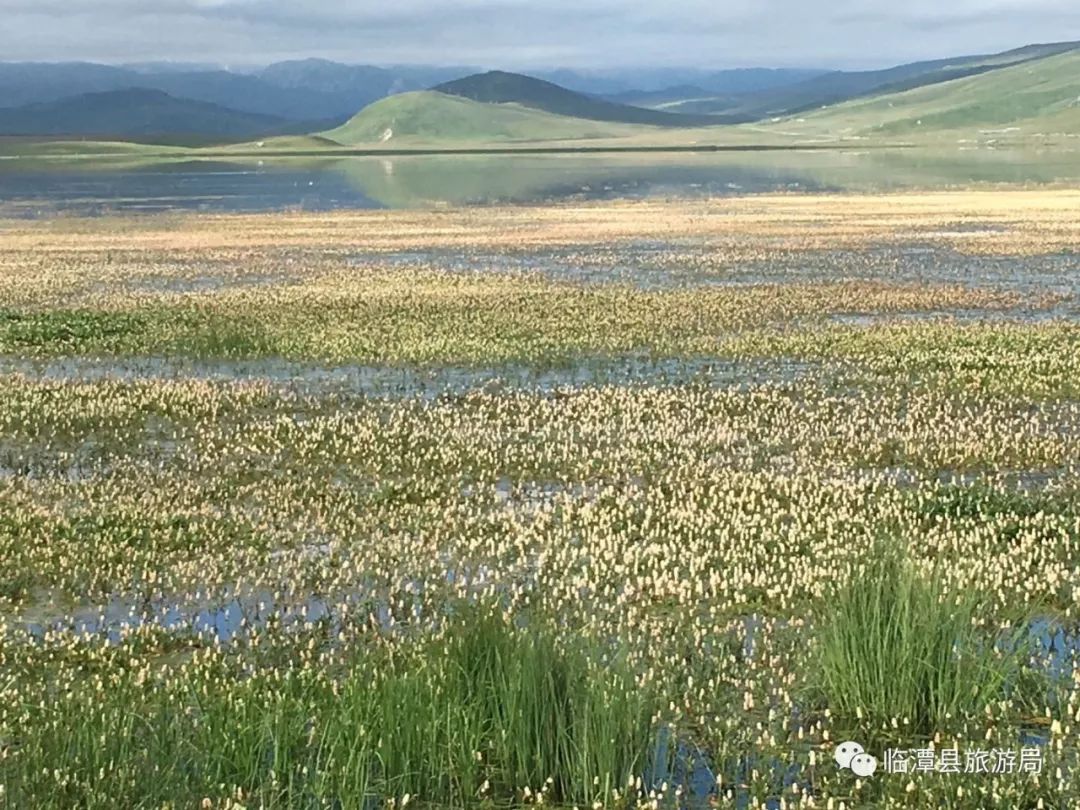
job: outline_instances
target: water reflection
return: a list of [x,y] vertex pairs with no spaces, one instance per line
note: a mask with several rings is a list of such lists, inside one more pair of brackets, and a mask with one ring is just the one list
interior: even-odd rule
[[238,157],[234,160],[96,159],[7,159],[0,162],[0,216],[42,216],[60,212],[79,215],[172,210],[242,211],[251,212],[287,209],[322,210],[375,207],[410,208],[450,205],[652,197],[702,198],[782,190],[871,190],[975,184],[1068,182],[1080,179],[1080,164],[1070,152],[1041,153],[1004,150],[910,150],[737,152],[706,154],[511,155],[257,158]]

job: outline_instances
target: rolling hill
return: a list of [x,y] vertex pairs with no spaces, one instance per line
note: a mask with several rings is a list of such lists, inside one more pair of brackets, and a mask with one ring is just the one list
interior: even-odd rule
[[[639,100],[665,109],[646,109],[573,91],[544,80],[498,70],[443,83],[430,90],[396,93],[409,83],[431,74],[429,68],[387,69],[350,66],[319,60],[280,63],[252,76],[223,71],[191,71],[186,65],[153,73],[147,81],[183,86],[195,77],[205,93],[214,86],[225,97],[262,87],[269,95],[247,99],[248,105],[274,108],[274,92],[286,93],[278,99],[285,109],[272,115],[134,85],[0,109],[0,136],[234,145],[227,152],[318,152],[343,148],[404,149],[797,147],[802,145],[826,146],[854,140],[886,145],[905,143],[1080,138],[1080,49],[1075,43],[1035,45],[991,56],[918,63],[884,71],[825,75],[784,87],[766,86],[757,93],[728,97],[728,109],[741,108],[738,116],[691,116],[666,112],[680,103],[672,97],[711,92],[707,86],[688,85],[670,90],[636,94]],[[139,73],[129,69],[93,65],[0,65],[0,88],[25,77],[26,92],[61,93],[66,77],[83,73],[83,84],[107,85]],[[316,125],[289,119],[297,112],[284,101],[301,96],[315,97],[317,108],[330,96],[362,101],[375,92],[380,97],[347,119]],[[809,98],[825,94],[857,95],[823,106],[812,104],[804,111],[751,119],[750,104],[759,104],[759,112],[782,97],[803,111]],[[783,81],[781,76],[754,74],[753,81]]]
[[342,126],[322,133],[324,137],[347,146],[437,144],[441,145],[555,141],[621,137],[634,134],[648,128],[616,122],[607,122],[564,116],[516,104],[487,103],[434,91],[422,91],[392,96],[368,106]]
[[1064,53],[1019,63],[1008,67],[922,87],[844,102],[800,117],[779,122],[777,128],[805,135],[829,135],[852,138],[890,138],[896,140],[952,137],[958,139],[984,140],[1000,135],[1042,135],[1061,134],[1073,137],[1080,133],[1080,48]]
[[163,139],[171,141],[187,139],[239,139],[288,130],[288,122],[281,118],[242,112],[213,104],[174,97],[161,91],[135,88],[84,94],[55,101],[0,109],[0,134],[20,136],[70,136],[103,139],[125,139],[132,140]]
[[499,144],[549,144],[588,141],[606,146],[821,145],[853,139],[884,144],[968,139],[976,143],[994,139],[1000,129],[1026,136],[1053,133],[1075,138],[1080,131],[1080,49],[1062,46],[1037,46],[982,60],[981,70],[909,89],[896,89],[761,123],[732,126],[667,127],[644,123],[636,115],[624,120],[625,105],[607,104],[548,83],[512,74],[487,74],[441,86],[442,90],[399,95],[371,105],[341,127],[323,134],[347,146],[439,146]]
[[516,104],[557,115],[595,121],[665,127],[682,127],[703,126],[722,122],[721,118],[676,114],[616,103],[578,93],[547,81],[520,74],[498,71],[491,71],[438,85],[432,89],[436,92],[468,99],[487,104]]
[[1031,45],[997,54],[960,57],[907,64],[882,70],[848,72],[835,71],[800,82],[757,92],[708,98],[691,95],[681,102],[669,100],[662,106],[665,111],[693,114],[721,114],[746,121],[793,114],[865,96],[901,91],[994,71],[1025,62],[1034,61],[1080,48],[1078,41],[1041,45]]

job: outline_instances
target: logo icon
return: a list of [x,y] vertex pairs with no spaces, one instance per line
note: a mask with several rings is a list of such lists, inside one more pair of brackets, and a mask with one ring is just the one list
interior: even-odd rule
[[844,769],[849,769],[857,776],[865,778],[873,775],[877,771],[878,761],[874,756],[866,753],[862,745],[853,741],[847,741],[837,746],[834,753],[834,758],[839,768]]

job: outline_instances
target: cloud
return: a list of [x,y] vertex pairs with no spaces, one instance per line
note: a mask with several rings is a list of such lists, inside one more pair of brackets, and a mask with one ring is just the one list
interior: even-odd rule
[[0,0],[0,46],[4,59],[134,61],[158,59],[251,63],[313,55],[365,63],[471,64],[512,67],[663,65],[714,67],[745,65],[870,66],[936,56],[999,50],[1033,42],[1080,38],[1080,6],[1072,0],[908,0],[899,5],[893,0],[673,0],[664,4],[643,0],[399,0],[391,2],[332,0]]

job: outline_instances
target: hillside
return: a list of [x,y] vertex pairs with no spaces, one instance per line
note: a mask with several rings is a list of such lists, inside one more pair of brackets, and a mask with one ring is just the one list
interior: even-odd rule
[[[707,95],[717,95],[752,92],[797,83],[829,71],[819,69],[767,68],[740,68],[713,70],[694,67],[624,67],[601,69],[542,69],[530,71],[530,75],[584,94],[603,97],[611,101],[628,103],[618,96],[626,94],[651,93],[681,86],[690,86],[705,89]],[[458,75],[463,76],[478,72],[473,70]]]
[[1074,137],[1080,130],[1080,50],[1073,51],[938,84],[846,102],[796,119],[780,122],[777,127],[801,135],[828,134],[840,137],[910,139],[945,136],[972,140],[1004,135],[1061,134]]
[[917,88],[993,71],[1077,49],[1080,43],[1067,42],[1042,45],[1031,45],[997,54],[959,57],[912,63],[881,70],[863,71],[835,71],[797,83],[753,93],[702,98],[691,94],[682,102],[669,101],[663,106],[666,111],[694,114],[719,114],[748,121],[805,111],[866,96]]
[[[437,147],[500,145],[571,145],[582,142],[628,148],[643,147],[823,145],[852,138],[886,144],[933,138],[989,140],[997,129],[1013,129],[1026,135],[1041,132],[1076,133],[1080,128],[1080,49],[1041,58],[1029,58],[1035,49],[1024,49],[1021,62],[955,79],[841,103],[810,113],[780,118],[768,123],[733,126],[661,127],[564,114],[575,110],[596,116],[598,102],[551,84],[510,74],[489,74],[443,88],[474,93],[475,99],[434,91],[400,94],[367,107],[343,126],[322,134],[345,146]],[[509,104],[507,98],[525,99]],[[542,103],[553,110],[537,108]]]
[[492,104],[432,91],[424,91],[397,95],[372,104],[342,126],[321,134],[326,137],[347,146],[434,143],[449,145],[471,143],[534,142],[622,137],[638,133],[648,128],[612,122],[603,122],[557,115],[540,110],[513,104]]
[[727,105],[734,106],[740,103],[740,96],[732,95],[721,97],[714,92],[698,86],[690,85],[679,85],[658,90],[648,91],[631,91],[609,96],[606,100],[618,103],[662,111],[669,108],[685,108],[694,100],[712,103],[720,103],[722,97]]
[[213,104],[174,97],[158,90],[128,89],[85,94],[50,102],[0,109],[0,134],[23,136],[72,136],[108,139],[153,139],[214,138],[227,139],[250,138],[261,134],[281,131],[288,126],[284,119],[242,112]]
[[685,127],[702,126],[721,122],[719,118],[675,114],[617,103],[581,94],[550,82],[519,74],[500,71],[491,71],[438,85],[432,90],[445,94],[460,97],[487,104],[516,104],[557,115],[596,121],[665,127]]

